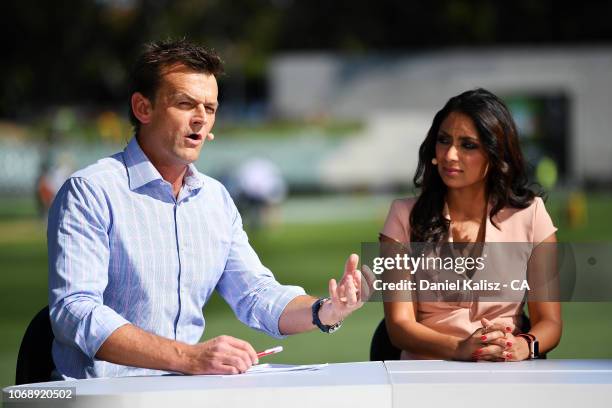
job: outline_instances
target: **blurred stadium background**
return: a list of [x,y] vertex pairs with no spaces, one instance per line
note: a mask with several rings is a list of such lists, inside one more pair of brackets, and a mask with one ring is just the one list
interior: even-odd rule
[[[227,74],[220,79],[221,105],[215,129],[216,140],[205,148],[197,166],[201,170],[234,186],[241,165],[253,159],[265,161],[283,177],[283,191],[261,221],[254,215],[246,217],[253,247],[282,283],[302,284],[310,293],[324,295],[328,277],[340,275],[347,254],[360,251],[360,242],[375,241],[392,198],[414,193],[410,180],[416,166],[417,150],[434,115],[449,97],[477,85],[488,88],[506,99],[519,126],[532,177],[549,191],[547,206],[559,230],[559,239],[568,242],[612,241],[612,175],[612,29],[608,22],[612,4],[574,4],[570,10],[550,1],[495,2],[447,0],[423,4],[406,1],[337,3],[321,1],[263,0],[223,1],[105,0],[88,1],[62,0],[37,4],[9,1],[0,5],[6,22],[0,28],[2,51],[0,105],[0,386],[12,384],[18,347],[29,320],[46,302],[47,268],[44,203],[70,172],[122,148],[132,134],[127,118],[126,73],[142,42],[168,37],[185,37],[216,49],[226,62]],[[288,363],[329,362],[368,360],[369,339],[382,314],[381,304],[368,304],[331,337],[315,332],[278,341],[241,326],[221,299],[215,296],[205,309],[207,339],[222,333],[244,338],[260,350],[281,343],[286,350],[269,361]],[[550,358],[612,358],[611,303],[568,303],[564,305],[564,337]]]

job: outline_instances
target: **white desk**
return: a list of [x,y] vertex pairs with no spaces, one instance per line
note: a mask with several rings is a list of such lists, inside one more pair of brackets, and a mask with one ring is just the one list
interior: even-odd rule
[[[153,407],[187,408],[192,407],[218,407],[227,408],[238,407],[261,408],[284,407],[289,408],[346,407],[357,408],[390,407],[392,393],[385,367],[382,362],[362,362],[358,363],[331,364],[317,371],[291,372],[228,376],[175,376],[110,378],[33,384],[32,387],[50,387],[55,386],[76,387],[76,398],[73,402],[41,400],[32,403],[20,401],[5,403],[5,407],[25,408],[30,407],[82,407],[86,408]],[[3,389],[4,399],[10,388],[14,390],[25,386],[14,386]]]
[[[67,405],[66,401],[6,402],[4,406],[21,408],[32,407],[169,407],[173,408],[194,407],[218,407],[229,408],[241,406],[260,407],[316,408],[320,406],[383,408],[419,406],[452,408],[466,406],[474,407],[483,406],[516,408],[520,402],[525,407],[612,407],[612,360],[542,360],[516,363],[467,363],[443,361],[397,361],[332,364],[318,371],[277,373],[223,377],[213,376],[176,376],[99,379],[33,384],[33,388],[55,386],[76,387],[76,400]],[[3,389],[5,397],[9,390],[15,390],[24,386],[16,386]]]
[[407,400],[416,406],[441,407],[491,407],[498,408],[523,406],[540,408],[549,407],[559,408],[564,407],[612,407],[612,360],[541,360],[507,363],[432,361],[389,361],[385,362],[393,389],[393,407],[406,406]]

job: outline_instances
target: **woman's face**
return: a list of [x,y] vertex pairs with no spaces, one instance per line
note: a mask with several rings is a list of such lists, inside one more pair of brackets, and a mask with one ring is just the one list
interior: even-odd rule
[[445,185],[450,189],[460,189],[468,187],[484,187],[488,168],[488,158],[482,146],[478,132],[472,119],[463,113],[451,112],[444,120],[439,129],[436,142],[435,155],[438,171]]

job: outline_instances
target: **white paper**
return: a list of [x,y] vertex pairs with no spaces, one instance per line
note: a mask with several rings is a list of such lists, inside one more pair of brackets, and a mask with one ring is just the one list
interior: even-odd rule
[[326,364],[300,365],[271,364],[261,364],[252,366],[245,374],[246,375],[252,374],[275,373],[287,372],[308,371],[314,371],[319,370],[327,366],[329,364],[325,363]]

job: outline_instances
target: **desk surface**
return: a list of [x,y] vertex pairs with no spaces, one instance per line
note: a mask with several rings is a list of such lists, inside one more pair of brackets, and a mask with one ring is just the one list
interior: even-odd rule
[[430,407],[456,407],[482,405],[489,405],[496,408],[537,407],[578,407],[582,406],[595,407],[610,407],[612,398],[612,360],[536,360],[508,363],[433,361],[391,361],[385,362],[393,392],[393,407],[399,407],[410,401],[416,405],[425,404]]
[[476,363],[434,360],[405,360],[403,361],[386,361],[385,365],[390,375],[391,382],[422,383],[454,383],[458,384],[471,383],[487,384],[492,383],[511,383],[515,384],[528,383],[542,383],[565,384],[583,383],[612,384],[612,360],[530,360],[521,362],[503,363],[480,362]]
[[[382,362],[359,362],[355,363],[331,364],[315,371],[304,371],[225,376],[162,376],[113,378],[41,383],[24,386],[7,387],[3,390],[5,407],[85,407],[89,408],[102,407],[220,407],[227,408],[243,406],[269,408],[279,406],[295,408],[304,407],[312,408],[320,406],[345,406],[371,408],[375,406],[390,407],[392,394],[387,372]],[[46,388],[60,385],[66,387],[75,387],[77,396],[70,406],[64,401],[53,402],[56,405],[49,405],[49,400],[26,405],[22,402],[17,401],[11,404],[6,398],[7,391],[27,387]]]
[[[324,406],[378,407],[405,407],[407,403],[425,403],[430,407],[440,407],[473,405],[479,401],[489,401],[496,407],[516,407],[517,402],[526,402],[527,406],[556,407],[583,405],[609,407],[612,399],[612,360],[544,360],[513,363],[478,363],[424,360],[420,361],[398,361],[331,364],[317,371],[275,373],[231,376],[171,376],[110,378],[34,384],[30,387],[75,387],[77,397],[70,406],[64,401],[40,401],[30,404],[5,401],[5,407],[52,406],[96,407],[121,406],[173,407],[218,406],[225,408],[236,406],[263,407],[286,406],[291,408]],[[3,389],[5,397],[9,390],[21,389],[25,386],[14,386]]]

